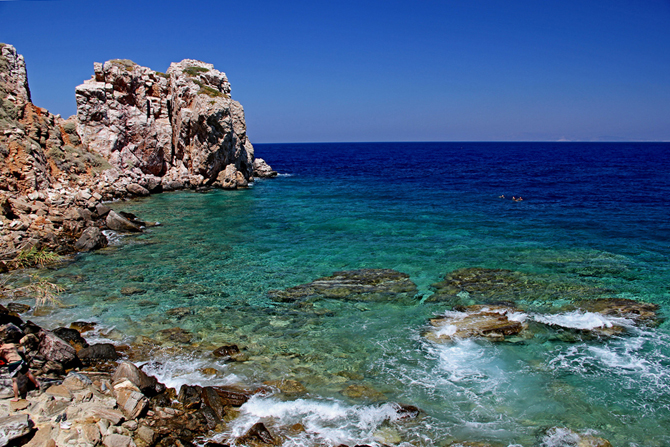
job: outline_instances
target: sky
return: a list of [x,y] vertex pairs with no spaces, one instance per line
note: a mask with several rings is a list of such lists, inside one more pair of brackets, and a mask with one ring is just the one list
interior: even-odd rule
[[196,1],[146,0],[83,1],[67,0],[40,1],[0,0],[0,42],[13,44],[26,60],[33,103],[65,117],[76,113],[75,87],[93,74],[93,63],[117,58],[129,59],[158,71],[166,71],[170,63],[189,58],[209,62],[229,76],[233,97],[245,107],[249,139],[254,143],[388,141],[670,141],[670,0],[537,0],[291,1]]

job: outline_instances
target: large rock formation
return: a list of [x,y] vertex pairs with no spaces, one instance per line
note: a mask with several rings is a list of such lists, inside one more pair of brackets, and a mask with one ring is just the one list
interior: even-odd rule
[[126,60],[116,60],[94,64],[95,76],[76,88],[78,130],[85,145],[91,150],[103,155],[114,166],[120,169],[139,168],[143,173],[161,178],[162,185],[168,188],[175,183],[197,186],[216,183],[219,173],[229,167],[242,174],[233,186],[243,186],[252,179],[254,155],[253,148],[246,135],[246,127],[242,105],[230,98],[230,85],[224,73],[214,69],[213,65],[188,59],[171,65],[166,75]]
[[94,244],[82,235],[87,228],[108,226],[106,217],[109,210],[100,201],[183,188],[211,185],[232,189],[248,186],[257,165],[259,178],[276,175],[262,160],[255,164],[253,148],[247,138],[242,105],[230,99],[230,87],[225,74],[200,61],[186,60],[171,65],[166,75],[123,59],[94,64],[94,77],[76,88],[77,116],[66,120],[32,104],[24,59],[13,46],[0,43],[0,271],[4,266],[3,262],[32,247],[44,248],[61,253],[105,244],[97,238]]

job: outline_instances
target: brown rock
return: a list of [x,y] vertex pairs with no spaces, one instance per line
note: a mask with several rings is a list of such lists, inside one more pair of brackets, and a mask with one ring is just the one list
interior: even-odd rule
[[504,340],[505,336],[518,334],[524,329],[524,325],[518,321],[510,320],[507,315],[518,310],[504,306],[470,306],[465,309],[465,313],[431,319],[430,323],[438,329],[424,334],[430,341],[441,342],[450,341],[454,339],[476,337],[484,337],[494,340]]
[[264,425],[263,423],[258,422],[249,429],[246,434],[236,441],[240,444],[249,444],[253,446],[275,445],[277,442],[273,436],[269,431]]
[[238,388],[227,386],[215,386],[214,389],[219,395],[224,406],[229,406],[238,407],[242,405],[247,402],[253,393]]
[[210,387],[204,387],[201,394],[202,400],[204,404],[211,408],[215,413],[219,420],[223,420],[226,414],[224,405],[222,400],[214,388]]
[[68,343],[57,336],[53,332],[47,331],[41,331],[40,336],[41,341],[38,348],[41,355],[48,360],[58,362],[65,365],[73,362],[76,358],[76,353],[75,348]]

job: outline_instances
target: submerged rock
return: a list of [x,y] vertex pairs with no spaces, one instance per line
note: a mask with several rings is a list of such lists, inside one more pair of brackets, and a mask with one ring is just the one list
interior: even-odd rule
[[75,249],[82,252],[86,252],[94,250],[105,247],[108,243],[107,239],[100,229],[96,227],[90,227],[85,230],[75,244]]
[[636,322],[649,323],[655,322],[657,318],[658,305],[650,303],[641,302],[628,299],[616,298],[606,298],[587,301],[583,301],[576,303],[577,307],[583,310],[598,313],[607,316],[626,318],[630,319]]
[[475,267],[461,269],[448,273],[443,281],[432,285],[435,292],[427,301],[434,302],[448,302],[454,305],[493,304],[504,302],[531,301],[540,300],[549,302],[564,299],[582,299],[590,296],[597,297],[612,291],[576,282],[559,281],[538,275],[534,275],[505,269],[491,269]]
[[409,279],[409,275],[390,269],[361,269],[357,270],[336,272],[332,276],[320,278],[310,283],[297,286],[285,290],[268,292],[270,296],[274,301],[291,302],[324,298],[353,300],[358,301],[376,301],[380,302],[410,300],[417,294],[417,286]]
[[562,427],[553,427],[548,430],[543,440],[542,446],[581,447],[612,447],[609,441],[591,434],[580,434],[568,428]]
[[520,314],[519,310],[511,307],[503,306],[483,306],[478,305],[466,307],[462,312],[449,312],[444,316],[431,319],[429,323],[437,329],[425,333],[426,338],[435,342],[446,342],[458,339],[477,337],[484,337],[496,341],[504,340],[506,336],[519,334],[525,327],[523,323],[524,314]]

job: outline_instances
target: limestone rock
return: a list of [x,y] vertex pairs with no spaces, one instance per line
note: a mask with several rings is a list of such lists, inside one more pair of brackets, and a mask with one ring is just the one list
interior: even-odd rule
[[131,232],[141,232],[141,227],[135,223],[124,217],[114,211],[109,211],[106,218],[106,223],[107,227],[111,229],[116,231]]
[[358,301],[392,301],[411,300],[417,293],[417,286],[409,279],[409,275],[389,269],[363,269],[359,270],[336,272],[331,276],[317,279],[311,283],[298,286],[281,291],[272,291],[268,293],[274,301],[291,302],[309,299],[327,298],[342,299]]
[[264,159],[260,158],[256,158],[254,161],[253,168],[254,172],[253,173],[255,177],[264,178],[272,178],[278,175],[277,171],[275,171],[266,163]]
[[172,185],[177,181],[198,186],[203,183],[211,184],[227,165],[234,165],[247,181],[251,177],[253,169],[253,148],[247,138],[243,109],[240,104],[230,99],[230,85],[224,73],[218,71],[210,64],[188,59],[171,65],[166,75],[126,60],[115,60],[94,64],[95,77],[76,88],[78,129],[84,144],[107,159],[113,166],[123,169],[138,168],[142,173],[166,179],[163,185]]
[[90,227],[85,230],[75,244],[75,249],[82,252],[86,252],[98,249],[107,246],[108,241],[106,237],[102,233],[99,228],[95,227]]
[[465,308],[463,312],[448,312],[446,316],[431,319],[430,323],[437,329],[424,334],[429,340],[437,342],[445,342],[463,338],[478,337],[484,337],[494,340],[504,340],[505,336],[515,335],[521,332],[524,328],[523,320],[516,319],[519,310],[505,306],[485,306],[477,305]]

